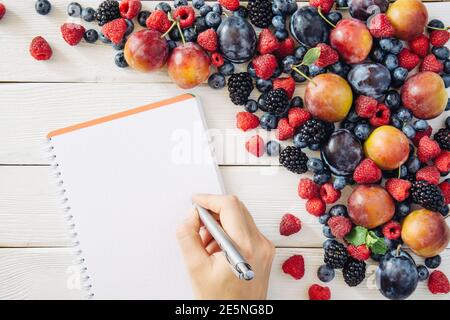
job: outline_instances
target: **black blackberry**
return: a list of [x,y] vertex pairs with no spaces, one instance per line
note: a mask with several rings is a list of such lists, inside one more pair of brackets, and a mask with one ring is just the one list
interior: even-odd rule
[[445,128],[441,128],[434,136],[435,142],[436,140],[441,148],[441,149],[445,150],[450,151],[450,130]]
[[272,1],[268,0],[251,0],[247,6],[250,22],[257,27],[262,28],[267,28],[271,25],[271,21],[273,17],[272,6]]
[[304,125],[300,127],[298,133],[298,137],[299,141],[305,142],[308,146],[315,145],[320,145],[327,141],[332,132],[333,132],[334,128],[333,124],[321,120],[315,119],[307,120]]
[[336,241],[334,241],[325,249],[324,258],[324,262],[328,265],[334,269],[339,269],[343,268],[349,258],[348,255],[347,250],[344,245]]
[[275,89],[277,90],[272,90],[268,93],[267,98],[267,111],[272,114],[275,115],[281,115],[286,112],[289,107],[289,99],[287,95],[285,90],[281,89]]
[[440,211],[444,204],[444,198],[441,191],[439,187],[431,184],[425,181],[421,180],[422,181],[414,181],[411,187],[410,192],[413,202],[420,205],[425,208],[434,211]]
[[360,261],[352,258],[349,258],[347,262],[343,268],[343,274],[344,280],[347,284],[348,286],[353,287],[354,287],[360,284],[365,278],[366,267],[366,263],[364,261]]
[[245,72],[238,73],[232,74],[228,80],[228,89],[231,101],[236,105],[244,105],[248,100],[248,98],[254,87],[252,79],[249,73]]
[[101,3],[96,12],[95,16],[98,22],[99,26],[102,26],[107,23],[113,20],[121,17],[119,9],[119,2],[114,0],[106,0]]
[[288,146],[280,153],[279,160],[280,164],[290,171],[295,173],[300,174],[307,172],[308,168],[307,167],[308,158],[305,153],[300,150],[300,149],[293,146]]

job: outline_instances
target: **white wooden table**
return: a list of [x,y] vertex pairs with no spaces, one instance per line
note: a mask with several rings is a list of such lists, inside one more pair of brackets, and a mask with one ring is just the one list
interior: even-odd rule
[[[71,283],[74,260],[66,227],[58,208],[57,191],[43,148],[44,135],[52,129],[176,95],[184,92],[171,83],[165,72],[146,74],[117,68],[114,63],[115,50],[99,42],[94,45],[83,42],[75,47],[68,46],[60,37],[59,26],[68,19],[65,13],[68,0],[52,0],[53,8],[49,16],[40,16],[34,12],[34,0],[2,0],[9,12],[0,23],[0,299],[77,299],[83,297],[83,292]],[[319,283],[316,274],[317,267],[323,263],[322,229],[316,219],[305,212],[304,203],[297,195],[296,190],[299,176],[279,168],[277,159],[265,157],[257,159],[248,155],[243,148],[245,138],[256,132],[244,134],[235,129],[235,114],[239,109],[229,101],[226,89],[214,91],[205,84],[189,91],[199,96],[204,103],[208,126],[221,134],[215,142],[217,154],[227,191],[238,195],[247,204],[259,227],[276,245],[277,251],[270,283],[269,297],[276,299],[307,299],[307,288],[314,283]],[[350,288],[342,281],[342,274],[338,272],[334,281],[329,284],[334,299],[382,299],[374,283],[374,265],[368,267],[367,280],[356,288]],[[27,51],[32,37],[42,35],[49,41],[54,51],[54,57],[48,62],[35,62]],[[281,263],[292,254],[303,254],[306,265],[306,276],[297,282],[281,272]],[[290,237],[279,236],[278,227],[281,216],[288,211],[300,217],[303,223],[301,232]],[[427,3],[431,18],[440,18],[450,25],[450,3]],[[422,282],[412,298],[421,299],[449,299],[449,295],[432,296]],[[450,250],[442,253],[444,261],[440,269],[450,276]],[[81,0],[81,4],[96,7],[100,0]],[[157,3],[148,1],[142,5],[150,9]],[[304,86],[299,85],[297,94],[303,95]]]

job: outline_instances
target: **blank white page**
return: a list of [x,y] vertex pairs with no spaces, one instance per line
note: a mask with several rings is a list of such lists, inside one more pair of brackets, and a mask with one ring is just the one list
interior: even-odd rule
[[190,196],[194,193],[222,193],[223,189],[217,166],[212,156],[199,101],[191,95],[185,95],[55,131],[48,135],[53,151],[70,209],[84,262],[95,299],[193,299],[191,287],[178,246],[175,233],[176,227],[187,215],[191,206]]

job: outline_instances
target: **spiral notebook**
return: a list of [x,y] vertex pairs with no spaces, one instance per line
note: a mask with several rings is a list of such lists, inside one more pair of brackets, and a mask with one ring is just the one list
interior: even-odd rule
[[176,227],[186,216],[191,206],[191,193],[222,193],[223,189],[218,169],[213,158],[199,100],[190,94],[180,96],[57,130],[48,134],[50,148],[64,198],[65,207],[76,242],[82,274],[88,297],[99,299],[189,299],[193,297],[189,280],[178,246],[175,233]]

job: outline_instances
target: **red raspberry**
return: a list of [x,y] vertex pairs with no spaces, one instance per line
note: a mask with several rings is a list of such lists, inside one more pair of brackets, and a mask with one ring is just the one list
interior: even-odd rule
[[388,38],[393,36],[395,32],[394,28],[390,22],[386,14],[384,14],[380,13],[375,15],[370,18],[368,22],[368,26],[369,30],[373,37],[378,38]]
[[121,0],[119,7],[120,12],[122,17],[130,20],[137,16],[141,9],[141,1],[139,0]]
[[330,11],[334,4],[335,0],[309,0],[309,4],[312,6],[319,8],[320,8],[323,13],[327,13]]
[[211,56],[211,62],[214,66],[219,67],[220,67],[224,64],[224,60],[221,54],[217,52],[214,52]]
[[391,113],[389,108],[385,105],[380,103],[381,104],[378,104],[376,113],[369,119],[369,122],[372,126],[377,127],[389,124],[390,120],[390,117]]
[[411,51],[418,55],[421,58],[423,58],[428,54],[429,50],[429,38],[422,34],[418,36],[412,40],[408,42]]
[[150,29],[158,31],[162,33],[164,33],[169,30],[172,24],[172,22],[168,19],[167,15],[164,11],[160,10],[156,10],[151,13],[151,15],[147,18],[146,23],[146,25],[148,29]]
[[295,279],[297,280],[301,279],[304,275],[305,268],[304,265],[304,260],[302,255],[294,255],[289,258],[283,263],[282,268],[283,272],[290,275]]
[[280,89],[278,88],[284,89],[287,94],[289,99],[291,99],[294,93],[296,84],[294,79],[290,76],[286,77],[273,80],[273,89]]
[[444,67],[442,63],[437,59],[435,55],[431,54],[429,54],[424,58],[422,63],[420,67],[420,71],[422,72],[427,71],[438,73],[442,72]]
[[61,33],[64,39],[69,45],[74,46],[78,44],[82,39],[85,32],[85,28],[81,25],[73,23],[65,23],[60,27]]
[[324,286],[321,286],[317,284],[312,284],[314,285],[311,285],[308,291],[309,299],[312,300],[330,300],[331,296],[331,292],[329,288]]
[[439,144],[435,141],[426,136],[421,138],[417,151],[417,155],[419,159],[422,163],[426,163],[432,160],[441,154],[441,150]]
[[0,3],[0,20],[2,19],[6,12],[6,8],[4,4]]
[[253,59],[252,63],[257,77],[266,80],[270,79],[273,74],[275,71],[278,65],[277,60],[275,56],[271,54],[266,54],[264,55],[260,55]]
[[174,20],[178,20],[180,25],[182,29],[190,27],[194,24],[195,20],[195,12],[193,8],[189,6],[181,6],[177,8],[176,8],[173,14],[173,16]]
[[416,134],[412,140],[414,145],[417,147],[418,147],[419,143],[421,139],[421,138],[425,136],[430,137],[432,133],[432,129],[433,130],[431,126],[429,126],[426,130],[422,131],[417,131]]
[[249,112],[238,112],[236,115],[236,126],[244,132],[255,128],[259,126],[259,118],[255,115]]
[[385,184],[385,188],[392,197],[396,200],[400,202],[401,202],[405,200],[409,197],[409,190],[411,187],[411,182],[410,182],[406,180],[394,178],[392,178],[387,180]]
[[213,28],[207,30],[200,33],[197,38],[197,43],[204,49],[208,51],[213,52],[217,50],[218,46],[218,41],[217,34]]
[[29,51],[32,57],[40,61],[44,60],[48,60],[51,58],[52,54],[53,53],[51,48],[47,41],[42,37],[40,36],[36,36],[32,41],[29,48]]
[[326,205],[321,198],[312,198],[307,201],[305,207],[307,212],[317,217],[318,217],[324,214],[326,210]]
[[124,18],[119,18],[106,23],[102,28],[102,33],[115,44],[116,44],[120,43],[123,38],[125,34],[127,29],[127,24]]
[[398,56],[398,60],[399,66],[405,68],[410,71],[414,69],[420,62],[420,57],[417,55],[413,53],[408,49],[407,48],[403,48],[401,52],[400,52]]
[[391,220],[384,225],[382,229],[382,234],[383,232],[384,237],[390,240],[395,240],[400,238],[401,234],[401,225],[400,223],[393,220]]
[[295,47],[295,43],[293,39],[291,38],[286,38],[286,39],[280,42],[279,41],[279,46],[277,50],[275,51],[275,55],[280,59],[282,59],[286,57],[286,56],[293,55],[294,53]]
[[362,95],[360,95],[355,101],[355,110],[358,115],[362,118],[370,118],[374,116],[375,112],[377,112],[378,108],[378,102],[376,99]]
[[342,216],[334,216],[329,219],[327,223],[331,230],[331,232],[336,238],[343,239],[347,234],[351,232],[352,228],[352,223],[350,219],[346,217]]
[[445,204],[450,204],[450,183],[445,181],[438,185],[441,190],[445,200]]
[[333,184],[329,183],[324,183],[320,188],[320,196],[323,201],[327,204],[331,204],[336,202],[341,196],[341,192],[333,187]]
[[319,197],[320,186],[313,182],[311,179],[307,178],[303,178],[299,180],[298,189],[298,193],[299,197],[303,199],[307,199],[307,200]]
[[219,2],[222,6],[231,11],[234,11],[238,9],[240,5],[240,4],[239,0],[219,0]]
[[303,125],[306,121],[311,119],[312,117],[310,113],[304,109],[298,107],[294,107],[288,110],[288,119],[289,123],[292,127],[297,128]]
[[369,159],[364,159],[356,168],[353,174],[353,178],[356,183],[361,184],[369,184],[378,182],[381,179],[382,175],[381,169],[377,167],[377,166],[373,160]]
[[440,172],[446,174],[444,173],[448,173],[450,170],[450,151],[448,151],[444,150],[434,161],[435,165]]
[[256,136],[252,136],[246,143],[245,146],[247,151],[257,157],[261,157],[265,152],[265,145],[264,140],[258,135],[254,135]]
[[440,47],[444,46],[447,42],[449,40],[450,36],[449,32],[446,30],[433,30],[430,34],[430,41],[432,45],[436,47]]
[[283,118],[279,120],[277,128],[276,137],[278,140],[283,141],[293,137],[295,130],[289,123],[287,118]]
[[364,244],[358,246],[350,245],[347,248],[347,250],[348,254],[353,258],[360,261],[365,261],[369,259],[370,257],[370,251],[366,245]]
[[257,49],[260,54],[265,54],[272,53],[279,48],[279,44],[278,40],[271,31],[270,29],[263,29],[259,35],[258,39],[257,48]]
[[286,213],[282,218],[279,228],[280,235],[287,236],[289,236],[298,232],[301,230],[301,223],[300,219],[293,215],[289,213]]
[[316,47],[320,49],[320,53],[319,57],[315,62],[314,64],[319,67],[324,68],[329,66],[339,61],[339,56],[337,52],[332,48],[326,44],[324,43],[319,43]]
[[436,294],[446,294],[450,292],[450,284],[448,279],[446,275],[442,272],[438,270],[434,270],[430,275],[428,281],[428,287],[431,293]]
[[428,167],[421,168],[416,174],[416,180],[418,181],[423,180],[429,182],[430,184],[437,185],[439,184],[440,177],[440,173],[438,169],[434,166],[426,166]]

